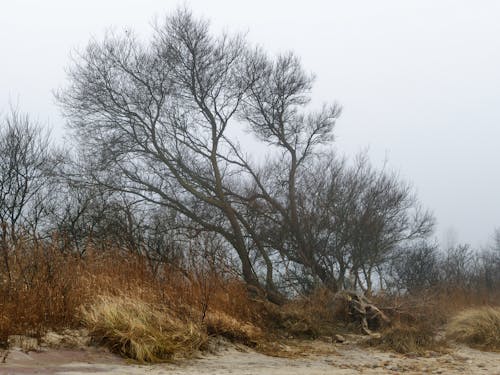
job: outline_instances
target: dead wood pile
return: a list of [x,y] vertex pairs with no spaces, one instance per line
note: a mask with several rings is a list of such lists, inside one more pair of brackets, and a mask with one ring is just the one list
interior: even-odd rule
[[334,314],[338,316],[343,316],[347,323],[352,323],[359,324],[362,333],[369,335],[375,330],[388,326],[390,323],[390,319],[376,306],[365,296],[360,293],[353,291],[340,291],[334,296],[333,305]]

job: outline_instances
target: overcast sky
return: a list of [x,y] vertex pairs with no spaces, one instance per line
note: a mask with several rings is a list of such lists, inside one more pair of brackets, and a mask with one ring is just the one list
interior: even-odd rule
[[52,91],[63,86],[71,51],[85,46],[92,36],[100,38],[107,28],[132,29],[146,38],[154,16],[161,17],[185,3],[198,15],[211,19],[215,30],[244,31],[251,42],[261,45],[273,53],[293,50],[302,58],[305,68],[317,75],[314,98],[318,102],[339,102],[345,109],[336,129],[336,148],[350,156],[367,147],[373,163],[381,166],[386,158],[390,168],[399,171],[402,177],[413,183],[423,204],[433,211],[438,221],[437,239],[443,240],[450,231],[454,231],[458,241],[478,245],[488,242],[495,227],[500,227],[500,1],[492,0],[385,0],[345,1],[195,0],[183,2],[162,0],[2,0],[0,10],[0,111],[5,112],[11,102],[52,128],[56,137],[64,133],[64,123],[54,102]]

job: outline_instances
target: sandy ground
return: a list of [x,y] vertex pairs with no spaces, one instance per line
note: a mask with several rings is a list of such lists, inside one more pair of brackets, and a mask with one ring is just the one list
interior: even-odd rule
[[[446,354],[431,353],[425,357],[405,356],[362,347],[354,343],[340,344],[333,344],[317,341],[304,344],[302,349],[308,353],[298,358],[280,358],[267,356],[241,347],[227,346],[216,354],[205,355],[173,364],[161,364],[144,366],[128,363],[124,360],[102,350],[94,348],[89,348],[82,350],[60,350],[51,349],[40,352],[25,353],[19,350],[11,350],[0,365],[0,374],[37,374],[46,375],[113,374],[136,375],[140,374],[163,375],[235,374],[242,375],[258,374],[263,375],[376,374],[500,374],[500,354],[477,351],[463,346],[453,348]],[[0,355],[0,362],[5,354]]]

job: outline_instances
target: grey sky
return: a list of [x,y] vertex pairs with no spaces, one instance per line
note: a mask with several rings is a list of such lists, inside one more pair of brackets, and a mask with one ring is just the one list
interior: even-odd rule
[[[494,229],[500,225],[500,1],[422,0],[266,1],[193,0],[184,2],[198,15],[210,18],[216,30],[248,31],[248,39],[272,52],[292,50],[301,56],[305,67],[318,76],[313,96],[317,102],[337,101],[345,108],[336,130],[336,148],[351,156],[366,146],[374,163],[380,166],[387,157],[390,168],[399,171],[403,177],[413,182],[424,205],[434,211],[438,221],[438,239],[453,227],[459,241],[479,245],[488,241]],[[101,37],[107,28],[130,28],[147,37],[149,26],[154,16],[161,17],[182,3],[178,1],[140,0],[2,0],[0,10],[0,110],[5,111],[11,102],[18,103],[20,108],[53,127],[56,135],[62,134],[63,122],[54,103],[51,90],[63,86],[70,50],[85,46],[91,36]]]

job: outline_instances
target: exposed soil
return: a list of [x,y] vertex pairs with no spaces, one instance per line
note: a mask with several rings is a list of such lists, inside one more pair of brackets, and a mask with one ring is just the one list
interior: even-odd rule
[[232,345],[227,345],[215,354],[205,354],[189,360],[184,360],[171,364],[139,365],[128,362],[101,349],[89,347],[78,349],[45,349],[41,351],[26,353],[18,349],[0,355],[0,361],[5,355],[4,363],[0,363],[0,374],[57,374],[61,375],[96,374],[123,374],[136,375],[140,374],[163,375],[237,374],[246,375],[254,374],[267,375],[371,374],[500,374],[500,353],[482,352],[463,346],[452,347],[446,354],[430,352],[423,356],[395,354],[357,345],[354,338],[343,344],[333,344],[322,341],[306,342],[295,342],[289,346],[282,346],[280,354],[291,358],[281,358],[263,355],[250,349]]

